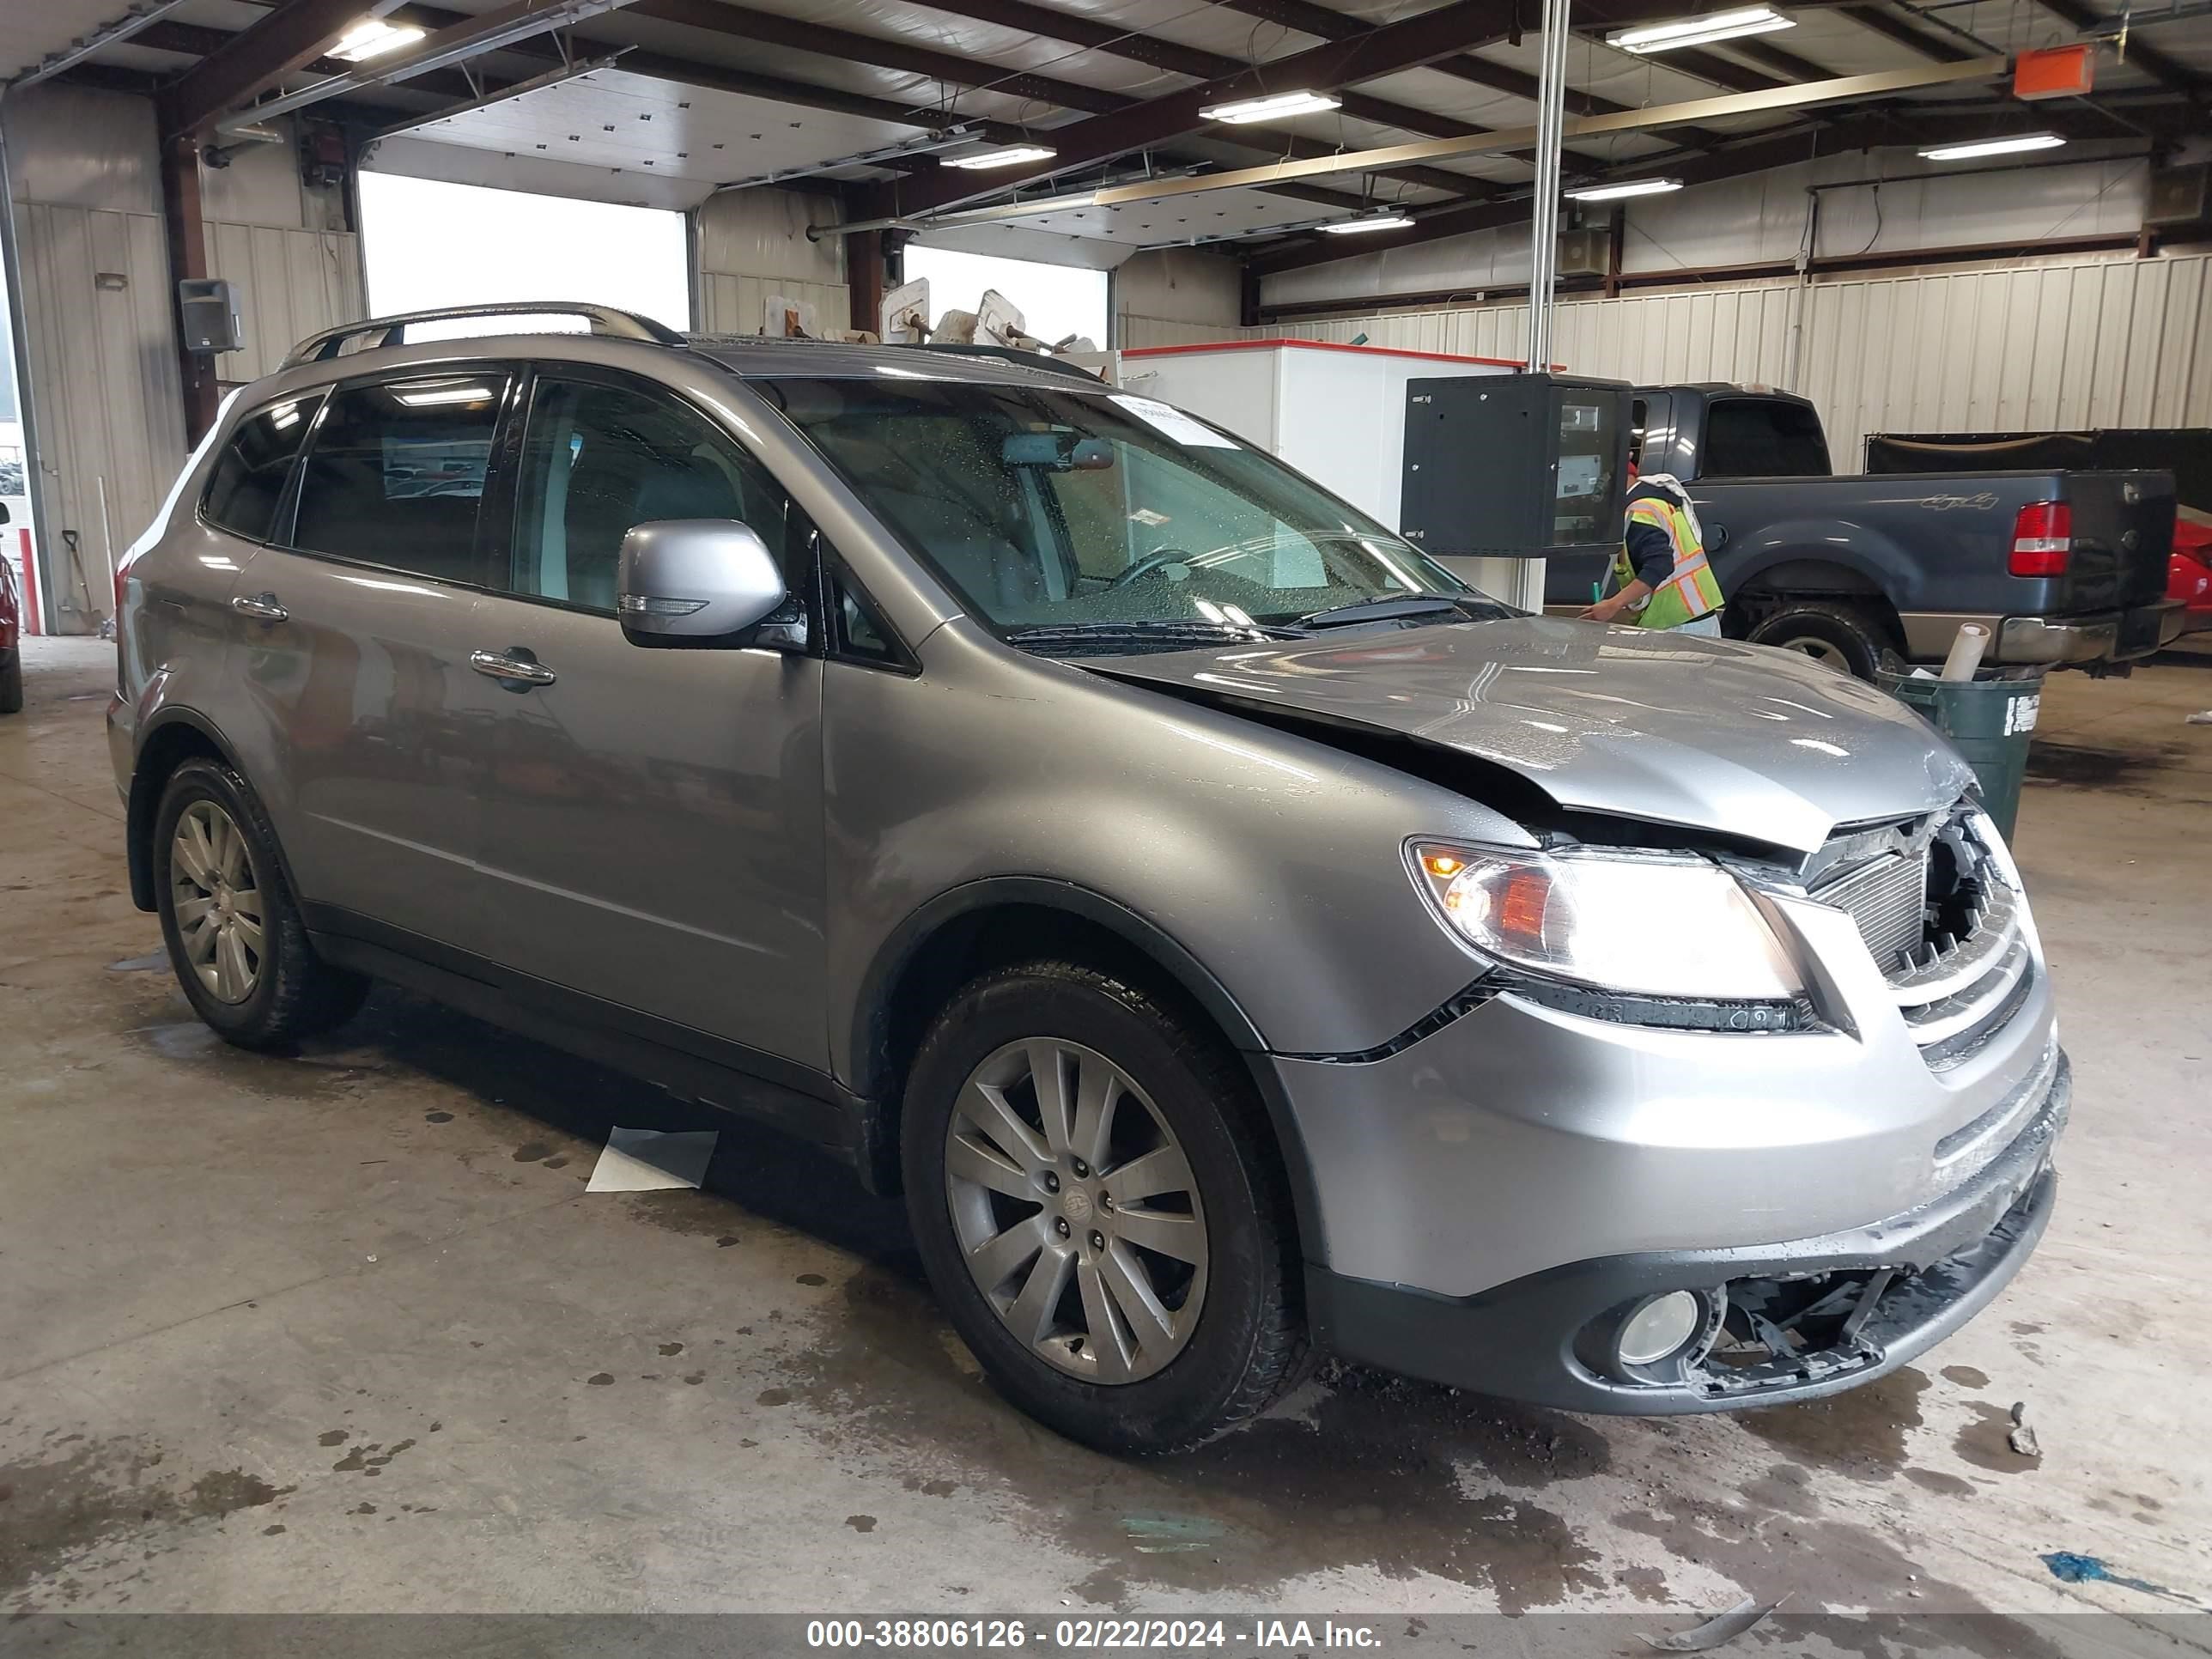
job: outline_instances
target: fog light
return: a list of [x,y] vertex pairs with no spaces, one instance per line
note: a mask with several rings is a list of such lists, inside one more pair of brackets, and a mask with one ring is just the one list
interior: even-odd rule
[[1698,1334],[1703,1322],[1703,1304],[1697,1294],[1678,1290],[1645,1300],[1622,1324],[1615,1341],[1615,1356],[1624,1366],[1640,1367],[1654,1364],[1674,1353]]

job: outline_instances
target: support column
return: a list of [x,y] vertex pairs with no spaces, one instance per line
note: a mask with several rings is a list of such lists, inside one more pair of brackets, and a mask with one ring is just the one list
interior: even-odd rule
[[198,143],[191,137],[177,137],[163,142],[161,160],[161,179],[172,287],[166,301],[178,349],[186,446],[195,446],[215,422],[219,400],[214,356],[185,349],[175,289],[176,281],[208,276],[205,231],[203,216]]
[[1544,0],[1534,184],[1531,228],[1532,279],[1530,288],[1527,359],[1530,372],[1547,372],[1553,362],[1551,341],[1557,255],[1569,0]]

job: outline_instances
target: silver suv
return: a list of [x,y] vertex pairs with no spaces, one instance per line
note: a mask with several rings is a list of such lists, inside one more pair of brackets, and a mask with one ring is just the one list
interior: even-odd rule
[[2051,1213],[2069,1077],[2021,880],[1960,759],[1911,712],[1808,659],[1754,647],[1516,614],[1263,453],[1176,410],[1033,359],[780,341],[688,342],[622,313],[579,313],[592,331],[405,343],[414,317],[319,336],[230,403],[129,562],[111,733],[136,902],[157,913],[185,994],[225,1038],[270,1049],[347,1018],[371,978],[392,981],[830,1148],[877,1191],[904,1190],[919,1249],[952,1322],[1007,1396],[1070,1437],[1123,1450],[1182,1449],[1267,1405],[1321,1348],[1420,1376],[1581,1411],[1680,1413],[1815,1397],[1883,1375],[1971,1317],[2025,1261]]

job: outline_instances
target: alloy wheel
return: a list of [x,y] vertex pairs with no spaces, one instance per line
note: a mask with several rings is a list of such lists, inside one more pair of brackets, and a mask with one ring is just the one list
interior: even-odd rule
[[180,815],[173,835],[169,859],[173,909],[178,937],[186,963],[209,994],[227,1004],[244,1003],[253,994],[265,959],[263,903],[240,829],[220,804],[205,799],[191,802]]
[[1796,652],[1833,666],[1848,670],[1850,664],[1848,655],[1840,647],[1827,640],[1814,635],[1797,635],[1774,642],[1782,648]]
[[1188,1345],[1203,1306],[1209,1254],[1205,1215],[1183,1148],[1153,1103],[1126,1073],[1098,1052],[1064,1040],[1035,1037],[1004,1045],[976,1066],[959,1092],[946,1131],[945,1185],[956,1232],[975,1283],[1009,1329],[1036,1355],[1062,1371],[1103,1385],[1131,1383],[1158,1372]]

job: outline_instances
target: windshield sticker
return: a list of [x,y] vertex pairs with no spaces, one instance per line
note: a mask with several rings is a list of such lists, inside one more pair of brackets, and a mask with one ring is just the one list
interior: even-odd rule
[[1236,448],[1242,447],[1235,441],[1208,428],[1168,404],[1155,400],[1131,395],[1115,395],[1109,400],[1170,439],[1186,447]]

